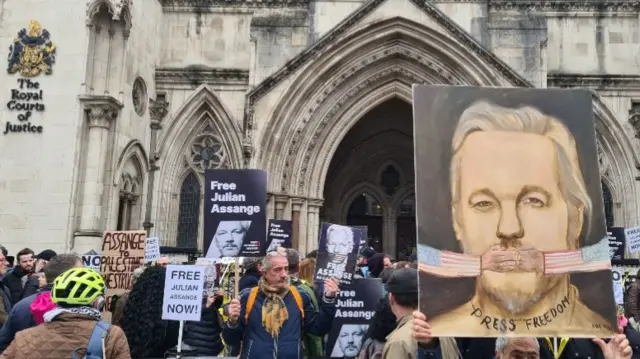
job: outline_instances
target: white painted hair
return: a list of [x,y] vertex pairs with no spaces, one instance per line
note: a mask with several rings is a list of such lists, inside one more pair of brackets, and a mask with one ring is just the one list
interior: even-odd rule
[[[496,341],[495,347],[496,353],[504,353],[504,351],[508,344],[510,339],[514,339],[516,338],[498,337]],[[540,346],[538,340],[534,339],[535,344],[538,350],[539,350]]]
[[483,101],[478,101],[466,109],[461,116],[453,136],[452,146],[453,156],[451,163],[450,170],[452,185],[452,201],[454,220],[460,224],[459,211],[455,210],[461,201],[460,194],[460,158],[459,153],[467,137],[474,132],[487,131],[502,131],[519,132],[543,135],[551,140],[556,151],[560,188],[569,210],[569,220],[568,241],[575,243],[584,227],[586,236],[589,231],[593,208],[580,167],[578,154],[573,135],[569,129],[559,120],[543,113],[537,109],[529,106],[514,108],[503,107]]

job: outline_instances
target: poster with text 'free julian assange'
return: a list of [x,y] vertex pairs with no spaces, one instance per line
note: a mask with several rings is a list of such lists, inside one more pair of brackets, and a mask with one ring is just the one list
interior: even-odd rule
[[205,172],[204,225],[204,243],[206,258],[218,259],[224,257],[257,257],[264,256],[266,252],[265,234],[266,230],[266,219],[267,177],[265,171],[253,169],[245,169],[243,170],[209,170]]
[[332,323],[331,329],[327,337],[326,357],[335,358],[353,358],[358,356],[369,325],[374,314],[377,306],[383,295],[383,287],[381,279],[376,278],[356,279],[349,285],[340,286],[340,294],[336,303],[336,314]]

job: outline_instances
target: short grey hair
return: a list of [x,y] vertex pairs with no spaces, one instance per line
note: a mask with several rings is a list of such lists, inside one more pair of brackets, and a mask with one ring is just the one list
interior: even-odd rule
[[288,260],[287,255],[279,252],[277,251],[274,251],[267,253],[265,257],[264,256],[261,263],[262,267],[262,271],[266,271],[271,268],[272,264],[272,258],[283,258]]
[[[515,339],[517,338],[498,337],[496,340],[495,349],[497,353],[504,353],[504,351],[508,344],[510,339]],[[534,341],[536,346],[538,350],[540,349],[540,345],[537,339],[533,338],[530,338]]]
[[[461,116],[453,136],[452,147],[453,155],[450,168],[452,200],[452,208],[454,212],[454,220],[460,225],[459,211],[454,211],[461,201],[460,186],[460,158],[459,153],[467,137],[474,132],[489,131],[500,131],[519,132],[543,135],[552,141],[557,157],[560,190],[568,206],[568,227],[567,240],[570,247],[579,239],[582,229],[589,230],[593,210],[592,205],[580,167],[579,160],[574,137],[567,127],[559,120],[551,116],[544,114],[534,107],[507,108],[483,101],[478,101],[466,109]],[[583,210],[582,217],[579,211]]]
[[140,266],[133,271],[132,276],[132,280],[133,284],[135,284],[145,270],[147,268],[144,266]]

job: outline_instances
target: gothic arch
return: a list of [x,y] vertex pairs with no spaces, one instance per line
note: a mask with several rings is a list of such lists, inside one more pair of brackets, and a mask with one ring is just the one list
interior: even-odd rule
[[370,109],[391,97],[397,97],[411,103],[411,83],[435,83],[484,86],[499,86],[505,83],[499,73],[470,50],[438,31],[404,18],[393,18],[364,26],[337,42],[320,57],[311,62],[287,90],[271,115],[259,142],[260,154],[257,158],[258,166],[270,170],[272,191],[287,192],[300,196],[321,197],[329,161],[340,141],[351,127]]
[[639,165],[638,156],[634,150],[630,140],[621,125],[616,119],[614,114],[609,110],[598,95],[594,93],[594,105],[595,125],[597,138],[608,161],[608,169],[603,178],[610,189],[614,205],[614,217],[618,226],[630,226],[637,224],[629,221],[637,219],[640,213],[637,200],[638,194],[636,183],[637,169]]
[[99,13],[103,6],[106,8],[114,21],[123,21],[125,31],[130,33],[132,26],[132,17],[130,9],[130,0],[90,0],[87,4],[87,19],[86,17],[87,26],[92,26],[94,23],[95,15]]
[[[364,160],[359,156],[348,156],[345,162],[335,166],[340,169],[332,174],[331,178],[339,178],[343,180],[331,183],[331,190],[325,201],[329,206],[334,208],[342,206],[343,195],[350,192],[353,187],[367,178],[362,176],[363,172],[361,166]],[[376,161],[384,162],[391,157],[399,157],[403,155],[405,148],[394,144],[390,144],[383,147],[379,147],[371,151],[367,151],[367,160],[375,162]],[[375,142],[375,136],[356,147],[355,152],[358,149],[367,147],[367,143]],[[378,182],[379,177],[376,177],[372,183],[376,186],[382,188]],[[382,198],[387,198],[388,196],[380,190],[378,190]]]
[[390,208],[397,210],[404,200],[412,196],[415,196],[415,184],[412,180],[411,182],[406,184],[402,186],[394,196],[390,203]]
[[346,223],[349,209],[356,198],[363,193],[366,193],[372,196],[378,203],[381,207],[384,214],[388,209],[388,202],[385,194],[380,191],[380,187],[374,183],[368,182],[360,182],[349,190],[337,203],[341,203],[340,214],[340,220]]
[[142,228],[142,210],[144,207],[147,177],[149,164],[147,156],[141,143],[137,140],[132,140],[125,146],[120,155],[114,172],[113,185],[115,190],[111,199],[110,208],[113,209],[109,222],[109,228],[113,228],[119,230],[136,230]]
[[178,110],[163,131],[158,143],[157,152],[163,159],[177,153],[176,148],[182,146],[197,135],[202,126],[208,125],[222,139],[229,158],[231,168],[242,168],[242,151],[241,130],[229,110],[214,91],[208,85],[200,85]]
[[[162,234],[169,245],[175,245],[176,234],[177,230],[176,224],[180,202],[180,190],[183,180],[192,170],[196,174],[202,186],[203,180],[203,171],[207,168],[242,168],[242,151],[239,127],[229,111],[209,86],[201,85],[184,103],[168,123],[159,140],[156,154],[161,160],[158,178],[158,199],[155,205],[155,210],[154,222],[158,224],[157,231]],[[210,149],[209,155],[213,156],[214,160],[204,162],[202,154],[198,158],[197,148],[206,148]],[[202,243],[202,235],[199,233],[198,244]]]

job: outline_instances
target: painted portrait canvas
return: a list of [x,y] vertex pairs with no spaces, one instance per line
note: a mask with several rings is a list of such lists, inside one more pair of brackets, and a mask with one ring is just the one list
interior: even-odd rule
[[591,93],[585,90],[484,88],[413,85],[419,275],[420,279],[420,309],[428,316],[434,336],[479,337],[513,336],[606,337],[613,335],[616,325],[611,268],[598,167]]

